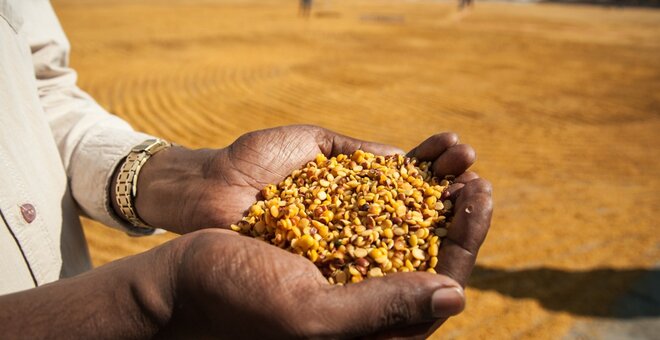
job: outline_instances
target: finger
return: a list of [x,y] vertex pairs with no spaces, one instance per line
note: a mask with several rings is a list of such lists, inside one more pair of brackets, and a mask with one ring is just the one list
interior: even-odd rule
[[433,166],[434,175],[441,178],[447,175],[458,175],[464,173],[476,160],[476,154],[474,150],[471,146],[464,144],[460,144],[451,147],[438,158],[434,161]]
[[[454,183],[450,185],[447,189],[447,195],[453,203],[455,202],[461,190],[465,185],[465,183],[469,182],[475,179],[479,178],[479,176],[476,172],[467,171],[455,179]],[[443,200],[444,198],[447,196],[443,196]]]
[[375,333],[392,328],[396,328],[435,321],[435,319],[458,314],[463,310],[465,304],[464,293],[459,283],[445,276],[419,272],[414,273],[396,273],[380,278],[375,278],[341,287],[331,287],[327,292],[332,298],[325,298],[326,303],[324,308],[333,322],[333,326],[346,332],[345,336],[355,336]]
[[[463,183],[455,183],[450,185],[447,189],[449,199],[453,202],[455,202],[462,189],[464,188],[465,184]],[[443,199],[445,199],[445,197],[443,194]]]
[[437,272],[448,276],[458,281],[461,285],[465,285],[474,265],[478,251],[486,236],[490,224],[492,213],[492,188],[490,183],[483,179],[476,179],[467,183],[460,191],[455,208],[455,215],[446,238],[442,241],[439,257],[439,262],[436,268]]
[[405,154],[405,152],[399,148],[384,144],[361,140],[339,134],[329,130],[324,130],[325,134],[322,141],[319,141],[319,145],[323,153],[328,156],[334,156],[340,154],[345,154],[349,155],[357,150],[361,150],[372,153],[375,155],[382,155]]
[[465,171],[464,173],[455,178],[455,183],[462,183],[464,184],[473,180],[479,178],[479,176],[476,172],[470,171]]
[[446,132],[437,134],[430,137],[409,152],[407,156],[416,158],[422,161],[431,161],[437,158],[450,147],[456,145],[458,142],[458,135],[452,132]]

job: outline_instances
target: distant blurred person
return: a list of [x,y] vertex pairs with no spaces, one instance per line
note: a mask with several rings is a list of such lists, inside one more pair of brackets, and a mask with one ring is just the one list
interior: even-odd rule
[[299,3],[299,15],[303,17],[309,17],[311,13],[312,3],[313,0],[300,0]]
[[471,8],[474,7],[474,0],[459,0],[459,10],[461,11],[467,8]]

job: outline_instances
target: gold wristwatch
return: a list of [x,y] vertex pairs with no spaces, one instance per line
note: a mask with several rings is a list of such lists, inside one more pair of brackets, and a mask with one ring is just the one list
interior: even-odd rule
[[135,200],[138,194],[137,190],[138,176],[141,169],[150,157],[158,152],[171,147],[170,143],[161,139],[150,139],[134,147],[128,155],[121,166],[118,173],[115,187],[116,201],[123,218],[130,222],[134,227],[147,228],[153,228],[145,223],[137,214],[135,206]]

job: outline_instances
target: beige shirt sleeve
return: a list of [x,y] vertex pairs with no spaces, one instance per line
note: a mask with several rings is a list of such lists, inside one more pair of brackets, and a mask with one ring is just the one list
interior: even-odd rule
[[60,153],[61,160],[65,168],[73,197],[85,215],[106,225],[121,229],[133,235],[145,234],[145,232],[131,227],[118,218],[112,210],[109,200],[109,188],[110,180],[116,166],[129,152],[131,148],[145,140],[153,137],[133,130],[129,124],[118,117],[109,113],[100,106],[87,94],[76,86],[77,74],[69,65],[70,45],[48,0],[26,0],[24,10],[27,38],[31,49],[39,97]]

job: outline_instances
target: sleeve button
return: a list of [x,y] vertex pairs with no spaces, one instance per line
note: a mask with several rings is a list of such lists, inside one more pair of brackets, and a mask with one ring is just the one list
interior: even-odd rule
[[27,203],[20,206],[20,210],[23,218],[28,224],[32,222],[33,222],[36,217],[36,211],[35,207],[31,204]]

